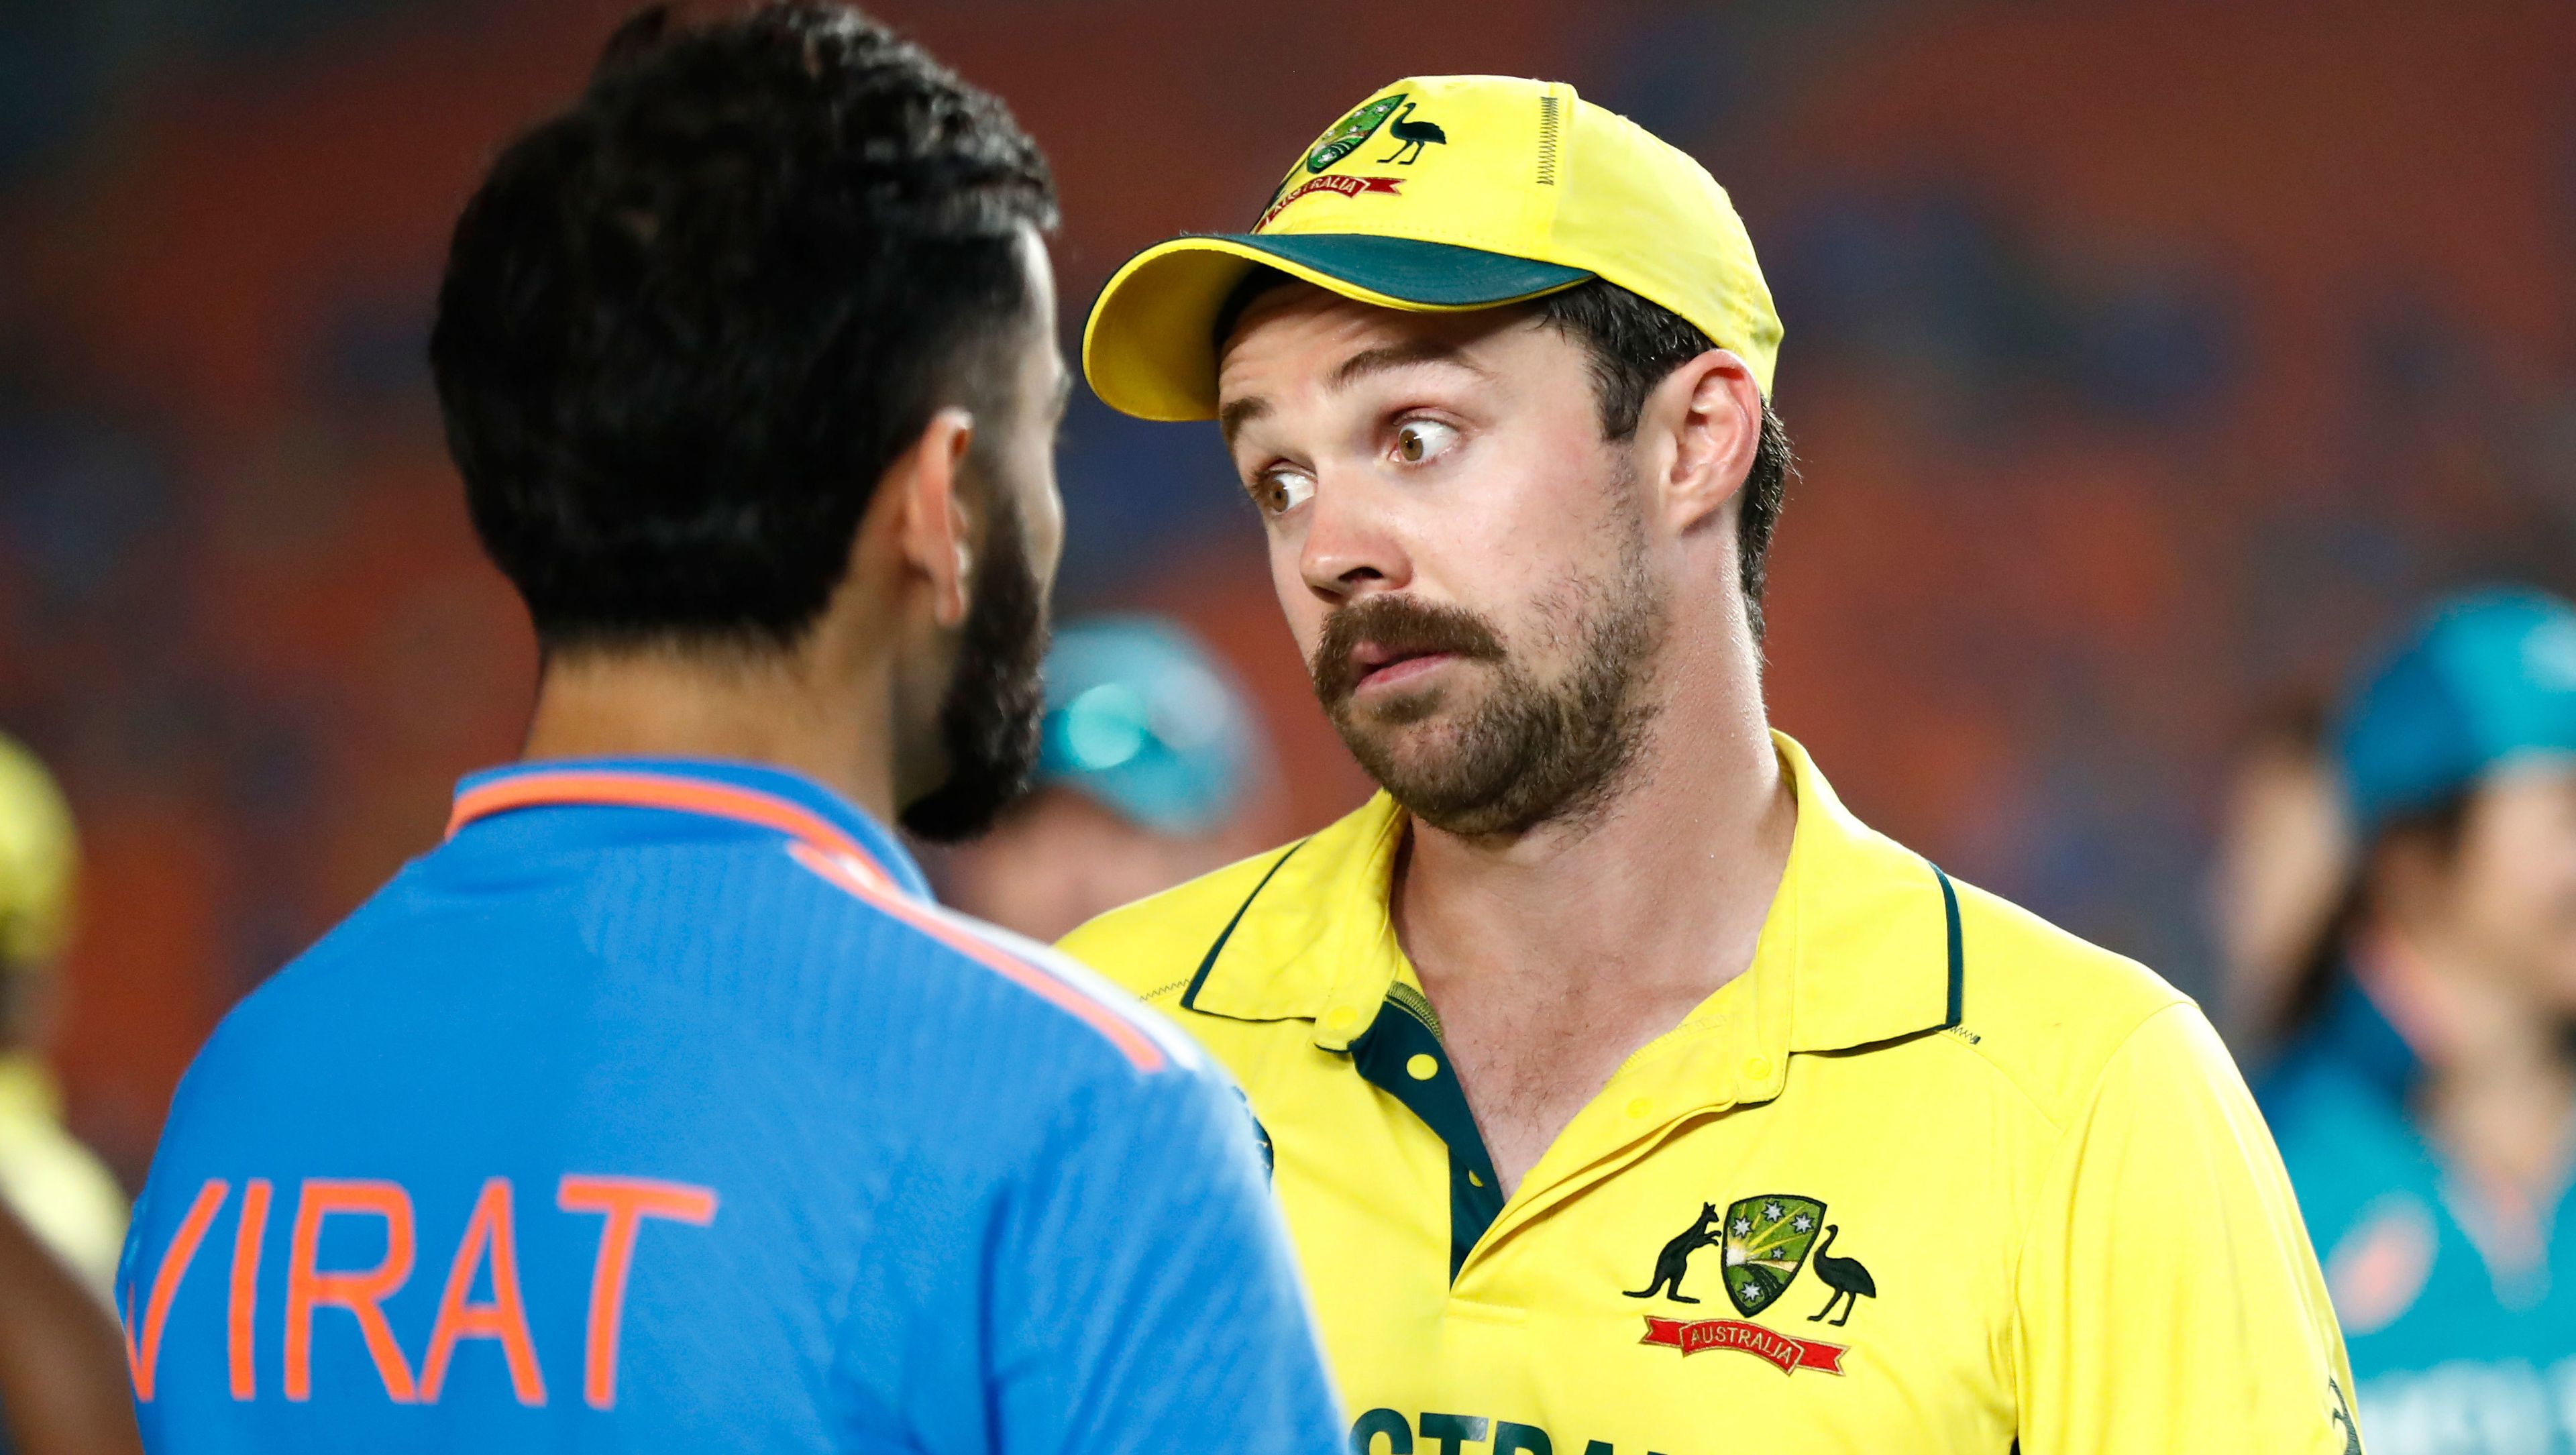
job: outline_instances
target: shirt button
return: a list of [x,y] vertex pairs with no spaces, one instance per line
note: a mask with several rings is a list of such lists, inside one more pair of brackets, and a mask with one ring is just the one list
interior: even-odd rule
[[1416,1054],[1408,1059],[1406,1066],[1407,1073],[1416,1081],[1428,1081],[1437,1075],[1439,1066],[1435,1058],[1427,1054]]
[[1354,1010],[1347,1006],[1340,1006],[1330,1011],[1326,1019],[1327,1026],[1337,1031],[1347,1031],[1356,1024],[1357,1016]]
[[1630,1118],[1642,1119],[1653,1112],[1653,1103],[1646,1098],[1640,1097],[1631,1100],[1624,1109]]
[[1767,1080],[1770,1074],[1771,1066],[1767,1058],[1758,1055],[1749,1058],[1744,1062],[1743,1070],[1747,1079],[1758,1082]]

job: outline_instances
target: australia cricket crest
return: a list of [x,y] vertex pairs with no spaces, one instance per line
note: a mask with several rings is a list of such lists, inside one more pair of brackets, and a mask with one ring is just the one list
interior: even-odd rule
[[1818,1237],[1825,1205],[1815,1200],[1786,1194],[1755,1197],[1735,1202],[1728,1208],[1723,1226],[1723,1282],[1728,1297],[1738,1312],[1750,1316],[1767,1309],[1787,1290],[1803,1266]]
[[1405,99],[1405,93],[1397,93],[1375,100],[1352,112],[1319,139],[1304,160],[1309,173],[1320,174],[1365,143]]

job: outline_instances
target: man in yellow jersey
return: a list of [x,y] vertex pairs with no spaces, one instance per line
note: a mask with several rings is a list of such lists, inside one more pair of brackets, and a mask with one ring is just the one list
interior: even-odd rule
[[1746,1451],[2338,1454],[2357,1450],[2344,1349],[2279,1160],[2233,1066],[2198,1009],[2151,973],[1963,884],[1854,819],[1798,744],[1767,729],[1758,668],[1760,570],[1789,457],[1768,397],[1780,330],[1746,235],[1725,194],[1691,159],[1563,86],[1477,76],[1400,80],[1350,113],[1295,162],[1251,234],[1181,237],[1131,260],[1103,290],[1084,339],[1088,377],[1108,404],[1153,420],[1215,419],[1265,525],[1276,592],[1329,715],[1385,793],[1323,833],[1096,920],[1065,943],[1174,1015],[1236,1071],[1262,1124],[1363,1455],[1717,1455]]

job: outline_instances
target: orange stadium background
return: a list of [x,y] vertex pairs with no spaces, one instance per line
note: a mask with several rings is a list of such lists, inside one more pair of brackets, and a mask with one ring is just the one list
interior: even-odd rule
[[[1407,72],[1558,75],[1693,151],[1735,192],[1788,323],[1777,398],[1806,464],[1774,553],[1770,682],[1777,720],[1811,746],[1864,815],[1945,863],[2203,991],[2213,971],[2201,891],[2220,774],[2255,711],[2289,690],[2332,683],[2371,640],[2433,591],[2498,575],[2576,587],[2576,9],[2563,4],[1736,3],[1213,5],[1185,0],[887,0],[875,7],[1012,103],[1059,168],[1068,338],[1093,287],[1130,251],[1172,231],[1246,222],[1286,159],[1370,87]],[[58,765],[86,832],[85,908],[54,1044],[79,1130],[138,1179],[177,1075],[223,1010],[439,833],[454,777],[513,752],[534,663],[517,605],[476,553],[441,442],[421,348],[447,226],[498,143],[573,91],[622,7],[596,0],[20,6],[0,20],[0,721]],[[1065,605],[1161,608],[1206,633],[1253,683],[1288,760],[1280,835],[1328,820],[1364,790],[1310,702],[1212,433],[1137,426],[1081,401],[1068,428]]]

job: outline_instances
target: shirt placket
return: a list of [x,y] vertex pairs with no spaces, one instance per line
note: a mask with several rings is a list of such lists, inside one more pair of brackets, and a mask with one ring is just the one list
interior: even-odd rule
[[1559,1136],[1470,1252],[1480,1258],[1533,1222],[1639,1162],[1692,1121],[1772,1100],[1784,1089],[1789,1051],[1794,929],[1777,944],[1765,947],[1746,974],[1716,993],[1688,1019],[1629,1058]]

